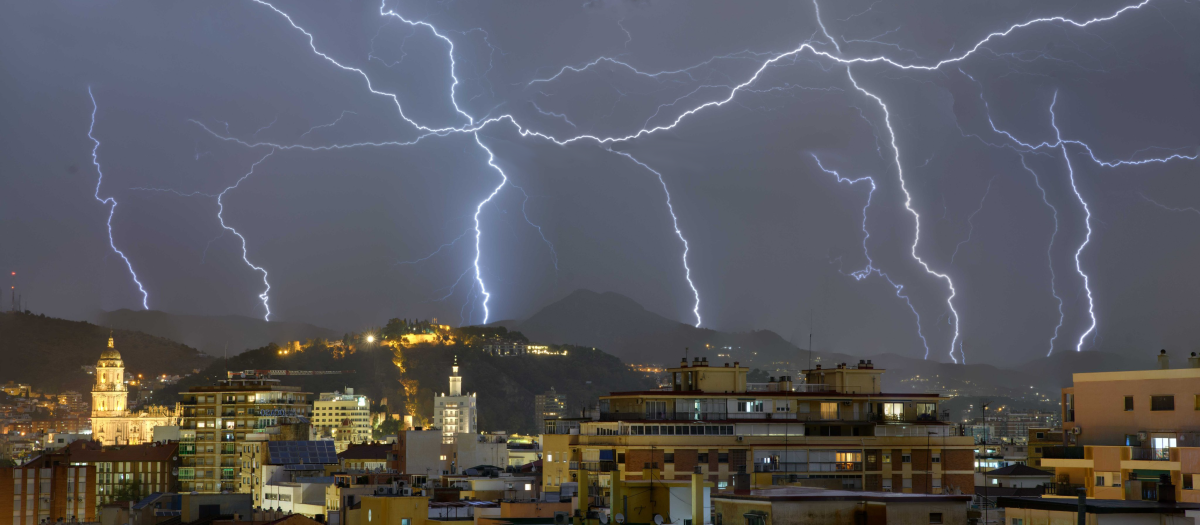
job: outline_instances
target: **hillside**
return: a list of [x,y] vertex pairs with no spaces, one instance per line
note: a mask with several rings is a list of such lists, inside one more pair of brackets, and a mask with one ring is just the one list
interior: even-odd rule
[[534,396],[554,386],[557,392],[567,396],[569,409],[576,412],[582,406],[594,406],[598,396],[615,391],[653,388],[652,382],[630,371],[615,357],[589,348],[567,347],[567,356],[540,356],[492,357],[479,350],[460,345],[447,346],[419,345],[403,350],[404,374],[393,363],[393,351],[385,346],[365,346],[343,356],[323,346],[313,346],[300,353],[281,355],[274,346],[250,350],[225,360],[219,360],[200,374],[183,380],[175,390],[182,391],[193,385],[212,384],[228,370],[268,369],[319,370],[354,370],[355,374],[323,376],[280,376],[284,384],[300,386],[313,394],[352,387],[378,402],[386,398],[392,407],[403,406],[405,398],[400,382],[402,378],[417,381],[416,401],[419,415],[432,420],[434,394],[446,392],[452,363],[458,356],[464,391],[478,394],[480,429],[516,432],[539,432],[533,413]]
[[122,309],[114,311],[100,313],[94,321],[100,325],[129,330],[135,330],[180,342],[198,349],[212,356],[223,357],[227,348],[231,356],[251,348],[259,348],[271,343],[283,345],[290,341],[306,341],[310,339],[339,339],[343,334],[309,324],[271,321],[234,315],[216,316],[182,315],[156,311],[136,311]]
[[[0,314],[0,358],[5,366],[0,366],[0,382],[15,381],[30,384],[45,391],[56,392],[70,389],[87,392],[94,379],[80,368],[85,365],[95,365],[101,354],[106,348],[110,330],[87,322],[66,320],[30,314],[6,312]],[[119,329],[112,331],[116,348],[121,354],[129,373],[150,375],[191,373],[195,369],[203,368],[211,362],[211,358],[188,346],[163,338],[136,331]]]
[[773,332],[764,330],[744,333],[729,333],[694,327],[648,311],[635,301],[625,296],[613,292],[600,293],[581,289],[543,308],[527,319],[519,321],[500,321],[492,324],[521,332],[532,341],[554,344],[571,344],[599,348],[628,362],[676,365],[684,355],[684,348],[690,348],[690,355],[715,359],[717,353],[730,353],[729,360],[762,367],[776,361],[796,359],[807,355]]

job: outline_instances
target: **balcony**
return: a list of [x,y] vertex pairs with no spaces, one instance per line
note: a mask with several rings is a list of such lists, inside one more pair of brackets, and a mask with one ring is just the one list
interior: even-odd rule
[[1083,489],[1086,490],[1084,485],[1080,484],[1058,483],[1048,484],[1042,486],[1043,495],[1062,496],[1073,497],[1079,495],[1079,490]]
[[1131,448],[1131,460],[1138,461],[1170,461],[1170,449]]
[[772,463],[754,463],[754,472],[759,473],[769,473],[780,472],[784,473],[793,472],[808,472],[808,463],[796,463],[774,462]]
[[1084,447],[1080,446],[1054,446],[1043,448],[1043,459],[1084,459]]

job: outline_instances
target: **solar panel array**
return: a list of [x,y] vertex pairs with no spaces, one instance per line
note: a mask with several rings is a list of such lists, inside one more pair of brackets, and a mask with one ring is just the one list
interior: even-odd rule
[[338,460],[333,441],[325,440],[318,441],[268,441],[268,448],[270,463],[279,465],[302,464],[337,464]]

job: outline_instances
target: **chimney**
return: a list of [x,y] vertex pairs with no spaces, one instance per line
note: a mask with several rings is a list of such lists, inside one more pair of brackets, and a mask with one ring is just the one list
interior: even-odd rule
[[1162,349],[1157,357],[1158,363],[1160,369],[1169,369],[1169,360],[1166,349]]
[[701,366],[700,365],[700,361],[699,357],[694,357],[692,362],[692,366],[695,367]]
[[707,357],[703,357],[701,362],[703,367],[704,366],[707,367],[708,365]]
[[727,362],[725,362],[724,365],[725,368],[728,368],[729,367],[729,363]]
[[735,368],[739,367],[739,362],[737,361],[736,360],[733,364],[733,365]]
[[868,369],[872,369],[874,368],[873,365],[872,360],[867,359],[869,360],[866,361]]
[[681,359],[681,363],[680,368],[686,368],[688,365],[686,358],[682,358],[684,359]]
[[860,359],[860,360],[857,366],[858,369],[864,369],[866,368],[866,364],[865,360]]
[[1200,357],[1198,357],[1196,352],[1192,352],[1190,358],[1189,356],[1188,363],[1190,368],[1200,368]]

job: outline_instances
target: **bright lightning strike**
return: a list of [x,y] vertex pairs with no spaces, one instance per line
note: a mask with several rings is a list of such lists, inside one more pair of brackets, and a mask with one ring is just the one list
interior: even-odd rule
[[269,293],[271,288],[268,279],[268,273],[265,268],[249,262],[247,245],[245,237],[231,226],[227,225],[223,217],[224,208],[223,203],[223,197],[230,191],[237,188],[241,183],[253,174],[256,167],[275,153],[274,148],[263,157],[251,165],[250,170],[232,185],[224,189],[217,197],[218,211],[217,216],[222,227],[235,235],[241,240],[242,260],[255,271],[262,273],[265,290],[259,296],[265,309],[264,320],[270,321]]
[[91,122],[88,132],[88,136],[94,143],[92,154],[93,163],[98,173],[98,179],[94,195],[95,199],[110,206],[110,211],[106,224],[111,249],[120,256],[126,265],[143,298],[142,304],[144,309],[148,310],[148,294],[133,268],[131,261],[122,251],[115,246],[112,229],[112,219],[118,204],[114,197],[106,197],[102,198],[99,194],[101,185],[103,181],[103,173],[98,158],[98,150],[101,143],[94,135],[95,119],[98,107],[90,86],[88,90],[89,96],[93,104],[93,110],[91,114]]
[[691,272],[688,262],[688,255],[690,247],[679,226],[678,219],[673,208],[669,191],[662,174],[654,169],[625,152],[615,151],[610,149],[609,151],[625,157],[649,171],[657,176],[666,197],[666,203],[669,211],[672,217],[675,233],[682,243],[684,248],[682,256],[682,260],[685,271],[685,278],[693,292],[695,301],[693,311],[696,321],[695,326],[699,327],[702,322],[700,311],[700,298],[698,290],[691,278]]

